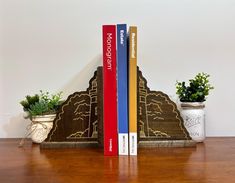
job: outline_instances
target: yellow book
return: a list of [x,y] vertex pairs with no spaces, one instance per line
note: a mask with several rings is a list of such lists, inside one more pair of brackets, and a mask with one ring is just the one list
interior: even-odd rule
[[137,155],[137,27],[135,26],[130,26],[129,31],[129,154],[132,155]]

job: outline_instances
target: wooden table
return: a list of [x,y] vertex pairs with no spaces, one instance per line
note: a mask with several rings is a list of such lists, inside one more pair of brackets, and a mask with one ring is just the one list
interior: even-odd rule
[[174,183],[179,182],[208,183],[206,182],[224,183],[235,182],[235,138],[207,138],[205,142],[198,144],[196,148],[169,148],[147,149],[139,149],[138,157],[104,157],[101,149],[47,149],[40,150],[39,146],[27,141],[25,146],[22,149],[17,147],[19,139],[0,139],[0,183],[10,182],[11,183],[45,183],[49,182],[56,183],[66,182],[64,183],[74,182],[78,183],[83,182],[91,183],[96,182],[107,182],[111,183],[120,182],[155,182]]

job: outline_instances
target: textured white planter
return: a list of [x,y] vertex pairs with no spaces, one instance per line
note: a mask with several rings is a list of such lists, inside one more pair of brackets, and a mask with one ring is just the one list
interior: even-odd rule
[[56,115],[57,114],[51,114],[49,115],[45,115],[32,117],[32,123],[33,123],[31,127],[31,138],[34,143],[40,143],[44,141],[47,137],[49,133],[53,126],[53,120],[55,119]]
[[204,110],[205,106],[203,102],[185,102],[181,103],[181,115],[184,121],[184,124],[190,135],[194,141],[198,142],[202,142],[204,141],[206,137],[205,132],[205,112]]

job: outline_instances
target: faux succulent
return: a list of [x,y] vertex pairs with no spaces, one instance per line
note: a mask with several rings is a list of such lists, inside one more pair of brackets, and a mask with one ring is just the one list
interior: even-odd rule
[[56,112],[63,101],[61,100],[62,98],[62,92],[60,92],[56,94],[51,94],[48,92],[43,92],[41,89],[40,92],[41,93],[30,96],[31,95],[27,95],[24,100],[19,103],[23,106],[23,110],[28,113],[27,119],[28,118],[32,118],[32,116],[40,115],[51,114]]
[[205,73],[198,73],[195,77],[194,79],[190,79],[189,81],[189,85],[185,85],[187,84],[184,81],[182,82],[177,81],[176,84],[176,94],[178,95],[181,102],[202,102],[206,100],[206,97],[207,95],[208,97],[210,89],[211,90],[215,88],[209,84],[209,77],[211,76]]

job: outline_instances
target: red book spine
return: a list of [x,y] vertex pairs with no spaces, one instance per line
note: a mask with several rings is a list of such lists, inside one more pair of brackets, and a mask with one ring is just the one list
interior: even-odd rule
[[119,155],[118,154],[118,145],[117,122],[117,94],[116,65],[116,26],[114,25],[103,25],[103,96],[104,104],[103,108],[104,114],[103,113],[104,139],[104,155],[111,156]]

